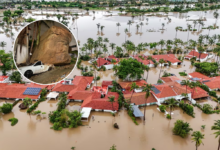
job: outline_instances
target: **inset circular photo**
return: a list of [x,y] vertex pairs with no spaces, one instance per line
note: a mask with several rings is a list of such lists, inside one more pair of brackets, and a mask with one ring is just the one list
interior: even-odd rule
[[64,25],[58,22],[51,20],[39,20],[34,22],[33,22],[23,28],[18,35],[15,41],[14,46],[13,55],[14,53],[14,60],[18,71],[28,79],[36,83],[43,84],[51,84],[56,83],[62,80],[69,75],[74,68],[77,61],[78,55],[78,48],[77,41],[74,36],[68,28]]

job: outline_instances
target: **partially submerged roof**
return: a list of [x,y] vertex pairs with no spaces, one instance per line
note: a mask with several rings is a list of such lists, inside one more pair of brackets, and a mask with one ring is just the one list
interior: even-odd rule
[[140,110],[138,107],[139,106],[133,105],[132,107],[133,111],[133,115],[136,117],[143,117],[144,115]]
[[82,115],[81,118],[89,118],[90,113],[92,109],[93,108],[87,107],[83,107],[81,111]]
[[124,94],[124,98],[126,99],[130,99],[130,97],[131,99],[131,104],[132,103],[134,103],[136,105],[142,105],[146,103],[148,104],[151,103],[156,103],[157,101],[153,94],[151,94],[147,99],[145,95],[146,95],[146,92],[139,92],[137,93],[133,93],[132,97],[132,99],[131,96],[131,92],[130,94]]

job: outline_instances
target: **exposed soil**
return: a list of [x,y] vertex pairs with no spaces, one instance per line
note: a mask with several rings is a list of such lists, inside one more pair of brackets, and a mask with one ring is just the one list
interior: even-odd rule
[[30,79],[31,80],[37,83],[45,84],[54,83],[59,81],[63,79],[69,75],[69,74],[73,69],[75,65],[76,64],[70,64],[72,65],[57,66],[53,69],[43,73],[32,76]]

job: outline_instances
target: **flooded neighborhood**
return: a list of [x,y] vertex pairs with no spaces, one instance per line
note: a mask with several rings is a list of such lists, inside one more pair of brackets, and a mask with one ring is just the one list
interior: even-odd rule
[[[209,149],[220,150],[220,121],[219,117],[220,109],[220,82],[219,67],[220,45],[220,30],[219,26],[220,2],[209,1],[203,2],[197,1],[184,1],[176,2],[170,1],[158,3],[157,1],[108,1],[104,2],[90,1],[71,1],[59,2],[34,0],[34,1],[11,2],[7,1],[0,4],[0,133],[1,149],[5,150],[20,149],[24,150],[63,149],[84,150],[88,149],[107,150],[160,150],[164,149],[175,150],[189,150],[194,149],[205,150]],[[41,74],[33,75],[27,80],[24,75],[17,71],[16,65],[25,58],[24,62],[19,66],[25,66],[43,61],[41,65],[58,64],[53,69]],[[44,46],[37,46],[39,29],[43,26],[55,34],[48,43],[48,35],[42,35],[41,41]],[[69,38],[53,38],[62,32],[54,24],[59,24],[74,35]],[[19,44],[24,46],[27,51],[20,51]],[[57,57],[67,52],[71,54],[65,57]],[[63,67],[59,65],[67,61],[69,63]],[[49,55],[48,52],[58,50]],[[22,39],[27,36],[27,40]]]

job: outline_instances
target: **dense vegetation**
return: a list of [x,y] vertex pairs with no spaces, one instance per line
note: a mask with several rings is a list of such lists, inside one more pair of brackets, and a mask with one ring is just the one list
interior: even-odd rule
[[173,133],[176,135],[178,135],[183,138],[185,138],[189,133],[192,129],[192,127],[191,129],[189,123],[185,122],[184,122],[181,120],[177,120],[175,123],[175,125],[173,129]]
[[1,111],[5,114],[7,114],[11,112],[13,107],[13,105],[9,103],[4,103],[3,106],[0,107]]
[[17,124],[18,123],[18,119],[16,118],[10,118],[9,121],[11,122],[11,126],[13,126]]
[[185,103],[183,102],[185,101],[182,101],[179,103],[179,107],[185,111],[183,112],[185,112],[189,115],[193,117],[195,117],[194,114],[194,107],[192,105]]
[[55,130],[62,130],[64,128],[75,128],[82,124],[81,120],[81,116],[82,114],[80,112],[76,111],[71,112],[65,109],[66,106],[67,96],[65,93],[61,93],[59,97],[59,99],[58,106],[56,111],[53,111],[49,113],[49,119],[52,124],[53,122],[53,126],[51,128]]
[[214,62],[213,63],[207,62],[203,62],[201,63],[195,63],[196,71],[197,72],[199,72],[206,75],[210,76],[212,72],[213,73],[216,73],[218,69],[218,64]]
[[119,62],[118,71],[116,73],[116,77],[117,75],[120,79],[127,80],[137,80],[141,78],[144,72],[143,70],[145,67],[145,66],[136,60],[135,60],[131,58],[127,59],[124,59]]

